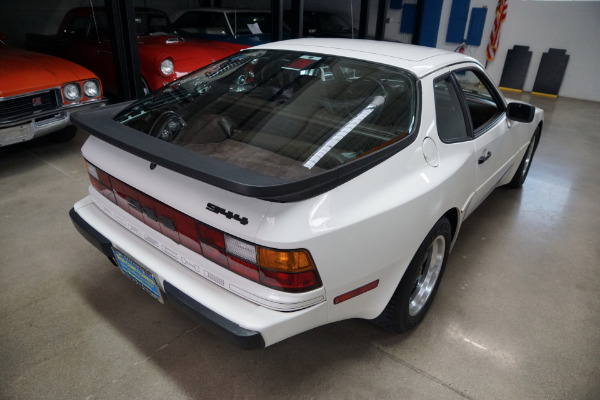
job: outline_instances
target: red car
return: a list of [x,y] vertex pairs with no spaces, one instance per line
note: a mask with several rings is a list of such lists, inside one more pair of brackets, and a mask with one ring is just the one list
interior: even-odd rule
[[[154,90],[188,73],[234,53],[248,46],[238,44],[204,40],[185,41],[177,36],[170,34],[171,26],[167,15],[162,11],[145,8],[135,8],[135,19],[141,71],[146,89]],[[27,34],[27,45],[30,49],[65,58],[84,66],[95,72],[101,79],[107,93],[117,93],[117,84],[111,42],[110,43],[106,10],[102,8],[80,7],[67,12],[56,35]]]
[[96,75],[87,69],[66,60],[51,56],[5,46],[4,36],[0,34],[0,147],[28,140],[51,133],[58,139],[67,140],[74,136],[76,129],[70,123],[70,115],[74,111],[101,105],[105,102],[100,81]]

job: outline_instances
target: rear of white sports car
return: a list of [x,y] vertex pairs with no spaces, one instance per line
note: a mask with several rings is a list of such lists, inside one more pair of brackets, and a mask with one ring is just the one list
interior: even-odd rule
[[[385,63],[369,62],[361,53],[330,49],[335,55],[325,55],[301,44],[292,51],[276,44],[250,49],[187,76],[138,101],[77,115],[75,123],[92,134],[82,149],[91,183],[88,196],[75,204],[70,214],[78,231],[105,254],[130,279],[156,299],[177,305],[211,330],[245,348],[262,348],[314,327],[349,318],[376,319],[383,326],[400,332],[421,320],[437,288],[447,256],[461,218],[459,208],[445,208],[447,204],[463,205],[468,195],[457,187],[466,183],[463,175],[448,179],[448,170],[431,168],[423,152],[424,129],[420,131],[421,84],[413,72]],[[430,50],[419,50],[428,57]]]
[[269,202],[246,197],[226,191],[158,166],[151,170],[149,162],[92,137],[82,148],[92,184],[87,197],[75,204],[71,215],[84,236],[92,235],[103,251],[124,273],[161,302],[166,296],[206,322],[208,328],[231,339],[243,348],[262,347],[308,328],[326,323],[327,317],[325,290],[311,253],[307,251],[302,241],[261,241],[260,245],[256,243],[256,236],[270,208]]

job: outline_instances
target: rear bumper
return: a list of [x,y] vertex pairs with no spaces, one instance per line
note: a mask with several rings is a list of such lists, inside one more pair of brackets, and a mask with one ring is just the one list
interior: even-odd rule
[[[104,204],[104,198],[95,199],[91,195],[76,203],[70,213],[71,218],[77,230],[91,243],[110,259],[114,259],[113,247],[124,253],[154,276],[165,299],[190,316],[208,330],[244,349],[262,348],[313,328],[327,323],[327,301],[294,311],[280,311],[266,307],[249,300],[251,293],[243,291],[244,286],[238,285],[235,293],[210,278],[210,274],[200,272],[205,268],[210,268],[210,261],[196,260],[188,265],[182,263],[160,250],[158,245],[144,231],[146,227],[120,209],[111,207],[111,203]],[[231,271],[224,270],[218,274],[233,274]],[[186,248],[182,248],[178,251],[184,252]]]
[[182,312],[198,323],[204,328],[210,331],[217,336],[225,338],[230,342],[243,349],[256,349],[265,347],[265,342],[261,334],[258,332],[246,329],[214,312],[181,291],[169,283],[165,281],[164,285],[167,301],[173,304]]
[[[163,285],[167,301],[198,323],[204,328],[219,336],[224,338],[234,344],[243,349],[256,349],[265,347],[265,342],[261,334],[258,332],[246,329],[214,312],[184,293],[168,282],[164,280]],[[112,250],[113,246],[111,242],[87,222],[72,208],[69,213],[72,222],[76,229],[85,239],[109,258],[114,263],[114,254]]]
[[90,243],[108,257],[115,266],[114,256],[111,242],[96,230],[89,224],[72,208],[69,212],[69,215],[74,226],[79,233]]

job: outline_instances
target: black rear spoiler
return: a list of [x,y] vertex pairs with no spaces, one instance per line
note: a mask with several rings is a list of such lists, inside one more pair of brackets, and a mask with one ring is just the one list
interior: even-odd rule
[[99,139],[148,161],[149,165],[152,163],[231,192],[245,196],[276,202],[292,202],[307,199],[326,192],[361,174],[407,146],[415,139],[416,135],[412,134],[404,140],[386,147],[369,155],[311,177],[293,181],[284,180],[230,164],[153,137],[122,124],[112,119],[132,102],[126,102],[91,110],[75,113],[70,117],[73,124]]

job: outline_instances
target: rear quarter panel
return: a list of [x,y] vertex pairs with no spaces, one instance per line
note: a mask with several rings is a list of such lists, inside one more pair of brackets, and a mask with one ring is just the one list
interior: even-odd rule
[[[510,127],[508,134],[512,135],[515,137],[518,144],[511,168],[508,171],[498,184],[500,186],[507,184],[511,181],[525,154],[530,141],[535,131],[538,127],[543,128],[544,111],[540,108],[536,108],[535,117],[531,123],[525,123],[513,121],[509,121]],[[507,103],[514,102],[510,99],[506,99]]]
[[[456,146],[442,144],[437,137],[432,100],[424,100],[420,134],[414,143],[391,158],[350,181],[316,198],[297,203],[274,203],[270,208],[257,234],[257,242],[267,246],[309,249],[325,286],[328,304],[329,322],[352,318],[374,318],[383,310],[422,241],[439,218],[449,210],[462,210],[472,193],[471,183],[474,175],[472,143],[463,143]],[[439,153],[440,163],[438,167],[428,166],[423,155],[422,144],[425,136],[435,140]],[[333,298],[378,279],[380,283],[376,289],[337,305],[333,303]],[[426,93],[423,99],[433,99]]]

